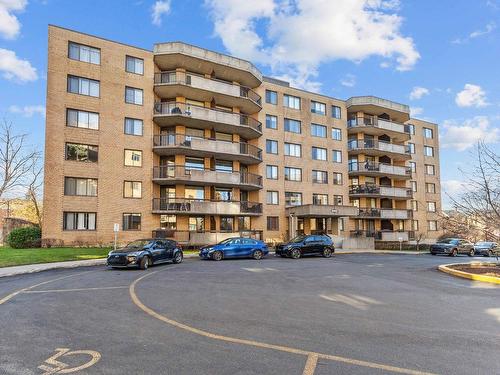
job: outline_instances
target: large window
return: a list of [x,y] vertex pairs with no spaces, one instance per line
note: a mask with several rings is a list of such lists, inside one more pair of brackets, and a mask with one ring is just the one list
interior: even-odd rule
[[144,71],[144,60],[142,59],[130,56],[126,56],[126,71],[132,73],[136,74],[143,75]]
[[68,55],[70,59],[86,62],[98,65],[100,65],[100,49],[80,44],[72,42],[69,42]]
[[87,230],[91,231],[96,230],[96,212],[63,212],[63,230]]
[[266,90],[265,96],[266,100],[266,103],[276,105],[277,103],[277,93],[276,91]]
[[278,231],[279,229],[279,217],[275,216],[268,216],[267,219],[267,230],[270,231]]
[[313,123],[312,125],[311,123],[311,135],[317,137],[326,138],[327,136],[327,127],[323,125]]
[[143,135],[143,121],[139,119],[127,118],[125,118],[124,125],[124,133],[127,134],[141,136]]
[[425,168],[425,170],[427,175],[435,175],[435,169],[434,165],[427,165],[426,163]]
[[285,131],[290,132],[301,134],[301,122],[297,120],[289,119],[285,118],[284,121],[284,127]]
[[72,93],[83,95],[95,97],[99,97],[100,93],[100,83],[99,81],[76,76],[68,75],[67,82],[67,92]]
[[317,160],[321,160],[326,161],[327,159],[327,151],[325,148],[313,147],[312,148],[312,159]]
[[266,203],[270,205],[278,205],[279,203],[279,195],[277,191],[267,191],[266,194]]
[[286,107],[294,109],[300,109],[301,108],[300,97],[293,96],[291,95],[286,95],[286,93],[283,97],[283,105]]
[[143,90],[141,89],[130,87],[125,87],[125,102],[131,104],[139,105],[143,105]]
[[339,150],[333,150],[332,153],[332,158],[333,162],[337,163],[341,163],[342,161],[342,152]]
[[266,114],[266,128],[273,129],[277,129],[277,116],[271,115]]
[[99,128],[99,114],[97,113],[79,110],[71,109],[67,109],[66,114],[66,125],[70,127],[74,127],[91,129],[96,130]]
[[342,185],[343,183],[342,173],[334,172],[333,175],[333,184],[336,185]]
[[98,162],[98,146],[96,146],[81,144],[66,143],[66,160],[70,160],[88,162]]
[[290,181],[302,181],[302,169],[298,168],[289,167],[285,167],[284,172],[285,180]]
[[285,192],[285,205],[288,206],[294,206],[301,205],[302,203],[302,193],[298,192]]
[[266,178],[269,179],[277,180],[278,178],[278,166],[274,165],[267,165],[266,168]]
[[123,216],[123,230],[125,231],[136,230],[140,230],[141,228],[141,214],[137,213],[124,213]]
[[328,172],[326,171],[316,170],[312,170],[312,181],[313,183],[324,184],[328,184]]
[[341,117],[341,108],[337,106],[333,106],[331,107],[332,113],[332,117],[338,119],[342,118]]
[[221,172],[232,173],[233,171],[233,162],[231,161],[220,160],[216,160],[215,165],[215,170]]
[[204,159],[202,158],[186,157],[185,160],[185,169],[188,170],[204,170],[205,168]]
[[433,137],[433,130],[429,128],[425,128],[424,126],[423,131],[424,138],[432,139]]
[[286,156],[301,157],[301,145],[299,144],[290,143],[286,143],[284,144],[285,148],[285,152],[284,150]]
[[424,146],[424,155],[429,157],[433,157],[434,155],[434,148],[430,146]]
[[341,141],[342,139],[342,133],[341,129],[337,128],[332,128],[332,139],[335,140]]
[[266,152],[269,154],[278,154],[278,142],[273,140],[266,140]]
[[124,162],[125,166],[130,166],[141,167],[142,165],[142,151],[136,150],[125,150],[125,160]]
[[326,115],[326,104],[324,103],[313,101],[311,101],[311,112],[317,114],[322,115]]
[[97,197],[97,186],[98,184],[97,179],[87,178],[83,178],[65,177],[64,190],[64,195],[75,196],[84,196]]
[[138,181],[124,181],[124,189],[123,194],[124,198],[141,198],[142,196],[142,182]]
[[313,204],[316,205],[328,205],[328,194],[319,194],[313,193]]

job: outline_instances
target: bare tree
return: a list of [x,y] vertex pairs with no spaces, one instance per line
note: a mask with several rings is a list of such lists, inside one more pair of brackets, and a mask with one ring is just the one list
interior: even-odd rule
[[30,171],[27,178],[27,196],[32,202],[39,225],[41,226],[42,220],[42,211],[41,207],[40,200],[41,191],[43,183],[43,167],[42,158],[38,155],[37,155]]

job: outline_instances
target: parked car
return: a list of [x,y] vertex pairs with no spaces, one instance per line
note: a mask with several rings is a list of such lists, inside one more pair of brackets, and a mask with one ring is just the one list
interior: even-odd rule
[[171,262],[178,264],[182,262],[183,258],[183,252],[181,247],[177,242],[166,239],[141,239],[129,243],[125,247],[115,250],[109,252],[107,259],[107,266],[114,268],[119,268],[136,267],[144,270],[153,265],[162,263]]
[[475,253],[473,244],[466,240],[458,238],[445,238],[435,243],[430,246],[430,252],[432,255],[441,254],[445,254],[451,256],[456,256],[460,254],[466,254],[472,257]]
[[230,258],[246,258],[244,257],[252,258],[257,260],[261,259],[268,254],[268,246],[262,241],[249,238],[237,237],[233,238],[229,238],[222,241],[215,245],[206,246],[201,248],[199,254],[200,258],[207,259],[212,259],[218,261]]
[[327,235],[301,235],[294,238],[287,243],[276,246],[275,253],[282,257],[289,257],[294,259],[298,259],[304,255],[321,255],[324,257],[331,257],[335,250],[332,239]]
[[477,242],[474,246],[474,250],[476,255],[481,255],[490,257],[496,255],[500,255],[500,248],[499,248],[497,243],[495,242]]

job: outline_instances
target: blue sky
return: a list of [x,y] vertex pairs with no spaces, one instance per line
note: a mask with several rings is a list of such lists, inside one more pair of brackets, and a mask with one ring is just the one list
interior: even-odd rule
[[210,0],[202,1],[180,0],[161,1],[151,0],[136,1],[0,0],[0,115],[12,121],[20,131],[30,132],[33,145],[43,148],[47,49],[47,24],[53,24],[149,49],[157,42],[179,40],[252,60],[265,74],[288,79],[295,85],[343,99],[357,95],[374,95],[409,104],[416,117],[439,123],[441,138],[441,169],[443,188],[453,195],[459,191],[463,176],[459,169],[468,167],[473,144],[482,138],[498,151],[500,138],[500,0],[399,0]]

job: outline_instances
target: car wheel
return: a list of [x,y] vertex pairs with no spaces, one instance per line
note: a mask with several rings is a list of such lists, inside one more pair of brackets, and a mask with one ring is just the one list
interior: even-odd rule
[[260,250],[255,250],[252,255],[253,259],[258,260],[262,259],[263,257],[263,252]]
[[299,249],[295,248],[296,249],[292,249],[290,253],[291,258],[295,259],[299,259],[301,256],[301,251]]
[[476,254],[475,253],[474,249],[471,249],[468,254],[469,257],[472,257]]
[[178,264],[182,262],[183,260],[183,256],[181,252],[177,252],[173,259],[173,263],[176,264]]
[[139,266],[140,269],[143,270],[147,270],[150,264],[149,258],[148,256],[144,256],[141,260]]
[[490,250],[489,249],[486,256],[491,257],[493,256],[493,252]]
[[451,258],[452,257],[456,257],[457,255],[457,249],[453,249],[450,253]]
[[431,252],[431,255],[435,256],[436,254],[437,253]]
[[328,258],[332,256],[332,251],[330,247],[325,247],[323,250],[322,255],[323,257]]
[[216,261],[218,261],[222,260],[223,256],[223,255],[221,251],[215,251],[212,255],[212,259]]

